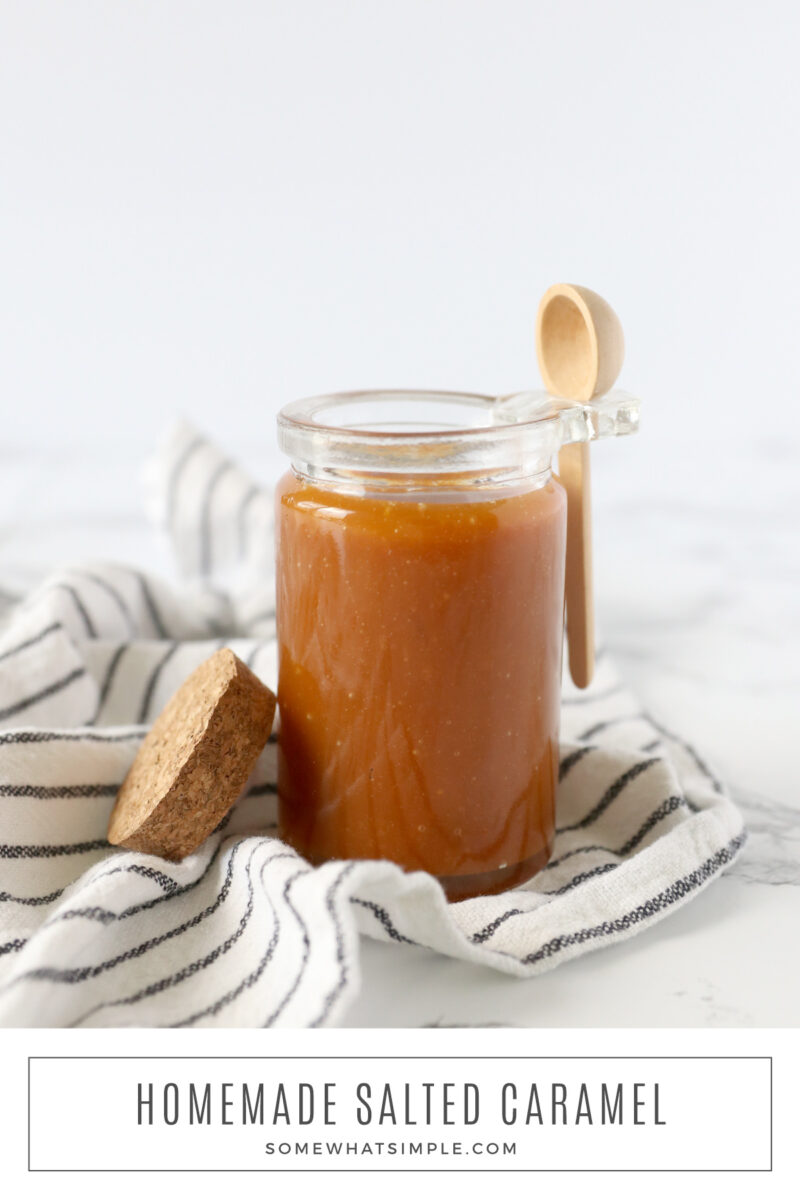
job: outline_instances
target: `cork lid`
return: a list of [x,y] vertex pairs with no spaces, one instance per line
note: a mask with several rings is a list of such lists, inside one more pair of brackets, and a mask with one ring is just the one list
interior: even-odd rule
[[230,649],[220,649],[191,674],[167,704],[148,733],[120,789],[109,820],[108,839],[109,843],[176,861],[195,851],[234,805],[268,739],[275,716],[276,697]]

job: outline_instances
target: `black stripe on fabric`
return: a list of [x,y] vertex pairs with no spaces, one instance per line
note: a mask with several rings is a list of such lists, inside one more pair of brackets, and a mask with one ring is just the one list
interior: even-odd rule
[[184,1028],[189,1027],[206,1017],[214,1016],[256,982],[271,960],[277,947],[280,934],[280,918],[271,899],[267,892],[267,899],[269,903],[274,917],[273,932],[265,951],[257,967],[235,988],[226,993],[211,1005],[174,1024],[172,1028]]
[[212,835],[219,834],[223,832],[231,821],[235,811],[231,809],[222,817],[218,824],[212,832]]
[[344,933],[336,911],[335,896],[344,880],[358,866],[354,860],[344,866],[327,890],[325,899],[326,907],[335,929],[336,949],[336,959],[340,970],[339,979],[324,998],[321,1010],[310,1024],[310,1028],[320,1027],[325,1021],[334,1005],[346,987],[349,974],[344,949]]
[[248,668],[253,669],[254,664],[259,654],[264,647],[264,642],[258,642],[250,652],[249,652],[245,661]]
[[[272,936],[259,962],[253,970],[233,988],[207,1007],[178,1022],[174,1027],[188,1027],[208,1016],[214,1016],[257,983],[271,960],[277,947],[280,928],[280,920],[279,915],[268,893],[266,895],[273,913],[275,923]],[[260,882],[263,882],[264,869],[272,863],[281,860],[299,858],[296,854],[290,851],[274,855],[265,861],[260,870]],[[298,874],[308,873],[307,869]]]
[[144,689],[138,717],[140,723],[146,723],[156,686],[163,670],[167,663],[175,654],[179,648],[180,643],[174,642],[167,651],[152,671]]
[[650,815],[637,832],[633,835],[614,853],[622,859],[633,851],[653,828],[668,816],[686,805],[684,798],[677,795],[669,797]]
[[548,871],[556,868],[566,861],[575,856],[596,851],[602,851],[608,853],[615,853],[609,847],[599,844],[590,844],[577,847],[571,850],[566,852],[557,859],[553,859],[542,868],[542,871]]
[[612,783],[592,810],[583,818],[579,821],[567,826],[559,827],[556,832],[562,834],[582,829],[592,823],[603,813],[625,788],[649,768],[660,761],[657,757],[636,762]]
[[53,590],[61,590],[67,592],[70,596],[76,609],[80,616],[86,630],[88,637],[93,639],[97,637],[97,630],[88,611],[76,589],[69,584],[60,582],[52,585]]
[[46,587],[45,591],[61,591],[66,593],[70,598],[83,624],[87,637],[96,638],[97,632],[93,621],[78,591],[71,585],[65,582],[55,582]]
[[599,875],[605,874],[618,868],[621,864],[616,862],[608,862],[579,873],[566,883],[555,890],[539,893],[540,895],[548,897],[556,897],[567,893],[587,880]]
[[136,623],[130,608],[122,594],[109,582],[91,571],[80,569],[71,573],[88,580],[108,595],[113,601],[122,615],[130,634],[134,635],[137,630]]
[[554,938],[521,960],[524,965],[531,965],[554,956],[570,946],[583,944],[588,941],[625,932],[639,924],[650,919],[675,904],[683,900],[701,887],[723,867],[732,861],[746,840],[746,833],[743,831],[693,871],[680,878],[656,895],[621,917]]
[[64,799],[95,798],[115,796],[119,789],[119,782],[109,784],[80,784],[56,786],[51,786],[24,784],[0,784],[0,797],[12,797],[36,799]]
[[174,895],[178,888],[176,881],[164,872],[155,868],[140,864],[132,864],[129,868],[129,872],[151,880],[159,884],[168,896]]
[[623,715],[597,722],[575,738],[576,741],[587,741],[598,734],[618,725],[637,720],[649,721],[646,714],[642,712]]
[[[162,894],[124,909],[118,913],[95,906],[82,909],[69,909],[55,914],[46,924],[51,925],[61,921],[84,918],[96,920],[105,925],[111,924],[115,921],[122,920],[153,908],[164,902],[186,894],[198,887],[206,878],[220,855],[223,843],[219,842],[201,874],[194,880],[181,886],[168,876],[162,876],[169,882]],[[116,874],[136,874],[146,877],[151,877],[151,870],[138,864],[134,864],[99,873],[92,879],[91,885]],[[152,870],[152,876],[163,874]]]
[[[268,892],[265,896],[271,908],[273,917],[273,933],[262,956],[256,967],[232,989],[203,1009],[176,1023],[173,1027],[188,1027],[208,1016],[214,1016],[257,982],[271,960],[278,945],[280,930],[280,917]],[[297,857],[293,852],[270,856],[262,865],[259,874],[259,883],[263,885],[263,877],[265,869],[274,862]]]
[[10,953],[16,952],[22,949],[27,944],[25,939],[15,939],[0,945],[0,956]]
[[559,782],[562,782],[574,767],[588,754],[596,748],[592,746],[586,746],[573,751],[562,759],[559,765]]
[[608,853],[622,858],[630,853],[662,819],[684,806],[690,807],[687,800],[680,796],[670,796],[655,810],[650,814],[640,828],[617,850],[602,844],[594,844],[577,847],[552,860],[544,867],[542,871],[550,871],[576,855],[588,853],[595,851]]
[[0,720],[4,720],[25,710],[65,689],[73,683],[87,675],[85,667],[76,667],[64,677],[43,688],[38,692],[5,708],[0,711]]
[[138,581],[149,618],[159,640],[168,640],[169,634],[156,603],[147,579],[143,573],[136,571],[131,572]]
[[473,943],[480,944],[486,941],[503,924],[509,919],[518,915],[522,915],[524,910],[517,908],[513,908],[495,918],[486,926],[481,930],[472,935],[470,939]]
[[[92,886],[101,880],[109,878],[116,874],[134,874],[155,882],[163,889],[165,895],[136,905],[124,910],[118,914],[107,910],[114,919],[121,919],[136,912],[143,911],[162,899],[167,899],[184,891],[175,879],[161,870],[139,863],[130,863],[124,866],[114,867],[95,876],[91,882]],[[219,846],[204,872],[199,878],[202,879],[219,852]],[[69,910],[59,915],[59,919],[64,919],[72,915]],[[192,885],[188,885],[186,890],[191,890]]]
[[[616,850],[604,845],[596,844],[578,847],[551,861],[543,868],[543,872],[554,869],[572,857],[591,852],[603,852],[621,860],[634,849],[660,821],[686,804],[681,796],[671,796],[649,815],[647,819],[640,828],[623,846]],[[561,888],[548,892],[538,892],[537,895],[552,896],[563,894],[595,874],[601,874],[621,864],[616,863],[607,863],[576,875]],[[471,941],[479,943],[485,942],[501,925],[514,916],[525,915],[531,910],[509,909],[471,937]]]
[[[70,910],[69,916],[74,917],[79,916],[86,919],[96,920],[102,924],[110,924],[115,914],[99,906],[91,906],[81,910]],[[61,914],[57,913],[45,923],[45,927],[51,926],[57,923],[61,917]]]
[[76,855],[109,848],[108,842],[104,839],[68,844],[46,845],[22,845],[0,844],[0,859],[13,860],[22,860],[40,858],[51,858]]
[[386,909],[373,902],[363,900],[357,897],[351,897],[350,902],[370,911],[385,931],[390,939],[402,943],[413,945],[419,945],[415,941],[399,932],[394,925]]
[[699,771],[711,784],[715,792],[719,794],[724,794],[724,789],[722,783],[707,765],[692,745],[665,727],[648,714],[647,718],[657,731],[679,745],[690,757]]
[[90,724],[94,724],[98,721],[108,697],[114,679],[122,657],[129,648],[130,643],[122,643],[116,649],[107,666],[103,682],[100,688],[96,710]]
[[155,936],[111,958],[89,966],[65,968],[40,967],[13,978],[0,992],[4,992],[21,981],[27,979],[74,985],[96,977],[126,962],[140,958],[146,953],[158,946],[197,926],[214,913],[224,902],[232,886],[234,862],[241,842],[235,844],[229,857],[225,878],[214,901],[194,916],[163,934]]
[[246,794],[246,796],[250,796],[277,795],[277,783],[272,782],[268,782],[257,785],[249,790]]
[[[72,1027],[77,1027],[101,1010],[135,1004],[142,1000],[161,993],[206,969],[230,950],[235,943],[242,937],[248,925],[254,908],[255,896],[251,871],[253,859],[256,853],[269,843],[257,841],[251,848],[245,867],[245,873],[247,881],[247,901],[245,909],[235,930],[203,957],[186,964],[173,974],[153,982],[131,995],[100,1003],[85,1012],[82,1016],[72,1023]],[[234,847],[231,858],[237,849],[243,842]]]
[[84,730],[77,732],[41,730],[28,730],[0,732],[0,745],[34,744],[54,742],[73,742],[116,743],[143,738],[146,732],[145,727],[122,733],[107,733]]
[[21,642],[0,654],[0,663],[15,655],[27,649],[36,645],[55,632],[63,628],[60,622],[54,622],[37,634]]
[[0,892],[0,903],[14,903],[22,905],[35,907],[42,906],[55,901],[63,894],[64,888],[60,888],[46,895],[28,897],[21,897],[13,895],[7,892]]
[[291,875],[285,883],[282,894],[282,899],[294,916],[299,926],[303,947],[301,963],[292,985],[280,1003],[265,1020],[263,1027],[271,1027],[283,1011],[297,990],[304,976],[310,952],[310,941],[309,930],[302,916],[297,910],[289,898],[289,892],[296,881],[309,873],[310,868],[305,867]]
[[649,742],[640,748],[640,753],[644,753],[651,754],[658,746],[662,744],[662,739],[659,737]]
[[191,458],[204,444],[204,439],[198,435],[193,438],[184,447],[175,462],[167,485],[166,504],[166,524],[168,529],[174,533],[178,491],[183,474]]
[[234,468],[234,464],[228,460],[220,462],[210,476],[206,483],[200,508],[200,573],[205,579],[212,574],[212,566],[211,543],[212,538],[211,523],[211,512],[214,493],[219,484],[220,480]]

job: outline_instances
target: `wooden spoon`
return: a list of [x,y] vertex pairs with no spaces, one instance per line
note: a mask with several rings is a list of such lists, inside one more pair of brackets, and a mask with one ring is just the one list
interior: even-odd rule
[[[557,284],[548,289],[541,301],[536,320],[536,350],[541,374],[546,388],[551,394],[584,403],[610,390],[617,378],[624,358],[624,337],[619,319],[604,299],[589,289],[577,285]],[[559,453],[558,476],[567,493],[566,616],[570,674],[577,688],[586,688],[594,674],[594,618],[592,573],[589,445],[581,442],[565,445]]]

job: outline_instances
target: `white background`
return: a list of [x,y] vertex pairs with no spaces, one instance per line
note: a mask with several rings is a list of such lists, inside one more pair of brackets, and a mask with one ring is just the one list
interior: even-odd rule
[[1,0],[0,11],[0,586],[14,590],[63,560],[116,557],[167,567],[141,514],[138,467],[168,420],[182,412],[245,459],[266,483],[278,472],[273,420],[281,403],[307,393],[363,386],[427,386],[503,392],[536,384],[533,319],[541,292],[557,279],[585,283],[607,296],[622,317],[629,350],[620,383],[645,400],[641,435],[594,451],[597,599],[602,635],[626,678],[657,717],[693,740],[729,782],[752,831],[742,863],[668,923],[623,945],[524,984],[399,947],[367,945],[355,1024],[794,1025],[800,1006],[800,974],[783,932],[796,926],[800,877],[796,728],[800,651],[797,630],[800,286],[799,7],[788,0],[602,0],[227,0]]
[[235,447],[270,442],[276,407],[299,395],[358,386],[434,386],[508,392],[535,380],[532,322],[540,293],[563,278],[592,285],[616,305],[629,335],[624,384],[648,399],[646,435],[618,461],[631,480],[678,473],[687,488],[706,486],[701,476],[744,442],[767,442],[776,456],[797,453],[798,161],[797,6],[788,2],[585,0],[234,0],[225,4],[203,0],[5,0],[0,11],[2,290],[2,395],[7,408],[6,442],[145,451],[170,412],[184,411]]

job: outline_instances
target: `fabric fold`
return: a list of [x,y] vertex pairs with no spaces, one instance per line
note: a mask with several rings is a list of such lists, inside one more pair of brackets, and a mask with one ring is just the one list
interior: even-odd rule
[[690,744],[667,731],[622,687],[606,655],[599,655],[597,677],[585,694],[564,688],[557,838],[551,862],[531,883],[500,895],[448,904],[435,879],[382,862],[334,862],[314,869],[276,837],[276,743],[274,734],[236,807],[196,854],[177,864],[108,846],[104,836],[113,799],[147,727],[183,679],[215,649],[228,644],[273,689],[277,674],[271,552],[271,497],[206,439],[184,423],[169,434],[148,469],[149,507],[172,545],[184,582],[173,586],[125,564],[94,563],[58,572],[10,612],[0,635],[0,1023],[5,1025],[316,1026],[336,1024],[359,989],[359,935],[430,949],[524,978],[638,933],[693,898],[736,858],[746,838],[740,816],[721,783]]

